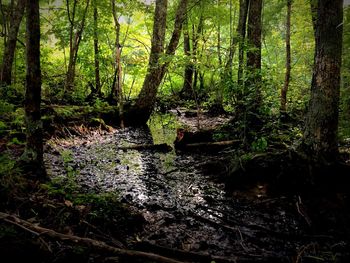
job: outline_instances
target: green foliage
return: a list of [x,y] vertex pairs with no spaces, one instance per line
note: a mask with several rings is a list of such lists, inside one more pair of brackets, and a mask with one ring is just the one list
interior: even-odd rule
[[1,154],[0,157],[0,176],[2,177],[6,175],[15,168],[15,161],[12,159],[6,154]]
[[254,141],[252,142],[251,146],[252,150],[258,152],[262,152],[266,151],[268,146],[268,142],[266,138],[265,137],[261,137],[259,138],[258,138]]
[[6,123],[0,120],[0,133],[5,130],[6,130],[7,126]]
[[10,142],[9,141],[8,145],[24,145],[24,142],[19,140],[17,137],[13,137],[15,138],[12,138]]
[[5,118],[9,115],[10,115],[11,111],[12,113],[14,109],[14,105],[6,101],[2,100],[0,100],[0,114],[1,118]]
[[[22,133],[25,125],[24,111],[23,108],[17,108],[15,105],[8,102],[4,100],[0,99],[0,135],[8,135]],[[12,142],[16,144],[20,142],[14,141],[15,142]]]

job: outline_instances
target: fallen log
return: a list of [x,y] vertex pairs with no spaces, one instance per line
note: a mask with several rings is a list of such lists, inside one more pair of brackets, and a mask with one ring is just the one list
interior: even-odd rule
[[227,147],[239,144],[242,141],[238,140],[227,140],[227,141],[207,142],[192,143],[177,145],[175,145],[175,149],[184,150],[210,150],[208,151],[215,150],[221,150]]
[[124,256],[137,258],[141,258],[157,262],[166,263],[179,263],[184,262],[167,257],[161,256],[156,254],[133,250],[117,248],[109,245],[102,241],[96,240],[89,238],[85,238],[77,236],[60,233],[53,230],[35,225],[27,221],[6,213],[0,212],[0,219],[6,222],[17,226],[39,237],[45,236],[63,241],[90,247],[94,249],[112,253],[120,256]]
[[172,150],[172,147],[165,143],[161,144],[141,144],[126,146],[121,146],[116,149],[126,151],[129,150],[153,150],[163,152],[168,152]]

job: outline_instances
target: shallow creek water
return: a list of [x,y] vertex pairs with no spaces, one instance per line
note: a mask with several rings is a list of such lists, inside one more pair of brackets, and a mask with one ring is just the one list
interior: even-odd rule
[[122,202],[128,203],[138,208],[142,213],[146,221],[143,232],[139,233],[138,238],[161,246],[234,258],[243,255],[253,261],[263,256],[280,257],[288,260],[299,251],[308,240],[296,241],[293,237],[302,231],[305,224],[295,210],[295,203],[284,203],[283,207],[272,199],[253,193],[255,200],[236,197],[227,194],[223,184],[215,181],[201,169],[201,164],[220,157],[223,153],[179,153],[174,150],[167,153],[145,150],[122,150],[118,147],[137,144],[162,143],[172,144],[175,138],[177,123],[174,115],[154,116],[149,123],[149,128],[116,130],[112,133],[89,135],[84,138],[76,137],[48,142],[52,146],[45,152],[45,160],[48,172],[52,177],[73,176],[75,181],[86,191],[101,192],[118,192]]

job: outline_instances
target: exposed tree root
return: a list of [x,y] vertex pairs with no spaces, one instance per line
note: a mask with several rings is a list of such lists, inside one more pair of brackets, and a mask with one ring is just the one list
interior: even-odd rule
[[84,238],[77,236],[59,233],[51,229],[46,228],[35,225],[27,221],[6,213],[0,212],[0,219],[4,221],[17,226],[24,230],[33,234],[39,237],[46,236],[52,238],[57,239],[75,244],[79,244],[84,246],[88,246],[94,249],[109,252],[116,255],[120,256],[124,256],[136,258],[141,258],[151,260],[156,262],[169,263],[179,263],[184,261],[179,261],[171,258],[158,255],[153,253],[149,253],[140,251],[132,250],[117,248],[109,245],[102,241],[92,239],[88,238]]

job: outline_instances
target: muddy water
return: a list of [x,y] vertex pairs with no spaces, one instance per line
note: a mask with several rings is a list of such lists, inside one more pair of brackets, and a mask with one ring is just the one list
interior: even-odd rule
[[152,151],[122,150],[118,147],[138,144],[161,143],[172,144],[175,138],[175,131],[178,124],[173,115],[154,116],[149,124],[149,128],[117,130],[103,135],[97,134],[81,138],[74,137],[63,140],[53,140],[49,142],[51,146],[45,154],[46,165],[49,173],[53,178],[69,177],[79,184],[85,192],[119,192],[121,201],[137,207],[142,213],[147,223],[143,232],[138,234],[138,238],[161,246],[227,257],[233,259],[237,257],[254,261],[259,258],[274,257],[280,258],[280,262],[287,262],[310,242],[307,238],[301,241],[296,236],[301,235],[305,227],[305,222],[295,210],[294,201],[279,203],[283,198],[271,199],[258,192],[263,186],[257,186],[256,191],[251,191],[249,199],[226,194],[223,184],[216,182],[201,169],[201,165],[209,161],[221,157],[222,153],[213,154],[201,153],[181,153],[173,151],[163,153]]

